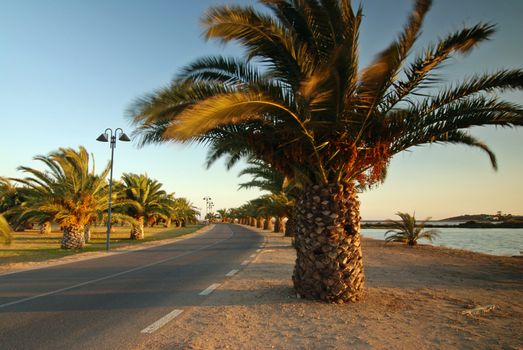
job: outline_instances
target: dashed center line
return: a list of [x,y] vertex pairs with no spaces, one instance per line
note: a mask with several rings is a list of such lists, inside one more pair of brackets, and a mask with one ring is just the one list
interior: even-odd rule
[[142,330],[141,333],[149,333],[149,334],[154,332],[178,316],[183,312],[183,310],[177,309],[176,309],[171,312],[155,322],[150,325]]
[[259,252],[257,253],[261,252],[261,249],[257,249],[256,252]]
[[214,284],[213,284],[201,292],[198,294],[202,296],[208,295],[213,292],[216,288],[220,286],[220,284],[216,283]]
[[240,271],[238,269],[234,269],[232,270],[228,273],[226,275],[227,277],[231,277],[235,275],[235,274]]
[[244,266],[248,264],[249,262],[250,261],[246,260],[242,262],[241,265]]
[[254,258],[256,255],[257,254],[254,254],[250,255],[250,258]]

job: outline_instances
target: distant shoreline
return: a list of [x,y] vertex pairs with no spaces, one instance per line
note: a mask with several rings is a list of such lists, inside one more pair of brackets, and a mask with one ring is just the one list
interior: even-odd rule
[[[430,228],[467,228],[490,229],[494,228],[511,229],[518,229],[523,228],[523,222],[505,222],[497,223],[485,222],[469,221],[464,223],[454,224],[449,224],[429,223],[424,226]],[[382,229],[386,229],[393,228],[391,224],[385,221],[381,222],[369,222],[361,221],[361,228]]]

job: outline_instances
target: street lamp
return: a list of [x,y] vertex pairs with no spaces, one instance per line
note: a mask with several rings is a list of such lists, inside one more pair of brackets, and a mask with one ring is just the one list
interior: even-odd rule
[[116,146],[116,139],[118,132],[120,135],[118,138],[118,140],[125,142],[131,141],[129,137],[125,134],[121,128],[118,128],[113,131],[111,128],[107,128],[96,140],[100,142],[110,142],[111,153],[110,170],[109,188],[108,211],[107,226],[106,247],[106,251],[109,251],[110,247],[111,216],[112,198],[112,186],[113,170],[114,150]]
[[210,209],[210,205],[212,204],[211,199],[213,198],[209,197],[205,197],[202,199],[206,201],[206,213],[205,218],[207,221],[207,217]]

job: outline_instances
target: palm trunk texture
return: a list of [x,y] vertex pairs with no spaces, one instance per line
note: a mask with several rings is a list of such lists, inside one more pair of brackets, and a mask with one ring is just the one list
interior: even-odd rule
[[273,230],[272,217],[267,217],[265,220],[263,229],[266,230],[272,231]]
[[137,218],[137,221],[140,223],[137,225],[132,225],[132,227],[130,235],[130,239],[133,240],[140,240],[144,238],[144,216]]
[[281,226],[281,222],[279,217],[275,217],[275,219],[273,227],[273,232],[276,233],[281,233],[282,229]]
[[296,215],[294,213],[290,213],[292,214],[289,214],[287,221],[285,224],[285,237],[294,237],[295,235],[296,227],[295,229],[296,224],[294,216]]
[[85,243],[84,238],[84,234],[83,227],[79,225],[71,225],[64,228],[63,233],[63,237],[61,243],[61,249],[79,249],[83,248]]
[[359,201],[353,184],[331,184],[327,185],[314,185],[304,189],[296,207],[296,244],[297,258],[293,275],[294,288],[300,297],[335,303],[343,303],[360,299],[362,295],[364,284],[364,276],[362,254],[360,243],[360,228]]

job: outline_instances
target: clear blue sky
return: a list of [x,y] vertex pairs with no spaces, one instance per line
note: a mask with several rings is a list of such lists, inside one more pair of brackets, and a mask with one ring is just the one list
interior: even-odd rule
[[[31,158],[38,154],[46,154],[60,147],[76,147],[83,144],[94,155],[100,169],[110,158],[109,146],[94,140],[106,127],[121,127],[130,134],[131,128],[124,116],[126,109],[134,99],[166,84],[181,67],[200,56],[217,53],[238,54],[233,46],[224,47],[202,40],[199,20],[205,9],[214,4],[246,4],[252,1],[172,0],[1,0],[0,9],[0,176],[20,176],[16,169],[20,165],[41,166]],[[393,218],[395,211],[416,211],[417,216],[439,218],[466,213],[493,213],[499,210],[523,215],[523,129],[476,128],[473,133],[488,143],[498,156],[499,171],[493,171],[486,156],[478,150],[457,146],[428,146],[398,155],[393,159],[385,184],[361,196],[363,219]],[[204,207],[203,196],[213,197],[215,209],[238,206],[258,196],[258,191],[237,191],[238,182],[248,180],[236,178],[241,166],[227,172],[220,162],[207,171],[203,165],[206,153],[204,148],[173,145],[148,146],[139,150],[134,144],[118,143],[115,155],[115,177],[124,172],[146,173],[162,182],[167,190],[187,198],[200,208]],[[523,67],[523,22],[519,19],[523,9],[523,0],[492,1],[488,0],[436,0],[426,21],[420,43],[432,41],[465,24],[473,24],[480,20],[498,23],[499,29],[492,41],[484,44],[466,57],[456,59],[440,72],[449,81],[468,75],[497,69]],[[363,0],[365,17],[360,38],[362,63],[366,63],[392,40],[404,24],[412,2],[405,0]],[[523,104],[523,93],[506,94],[511,101]]]

